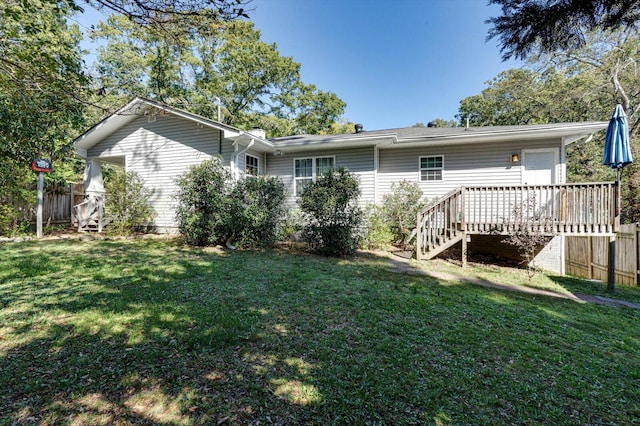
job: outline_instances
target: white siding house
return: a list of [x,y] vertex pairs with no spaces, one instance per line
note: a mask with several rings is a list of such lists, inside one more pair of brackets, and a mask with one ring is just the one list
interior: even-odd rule
[[249,162],[257,165],[258,174],[265,174],[265,150],[270,144],[263,139],[250,133],[145,99],[136,98],[120,110],[87,131],[73,142],[77,153],[88,160],[117,165],[138,173],[152,193],[151,203],[157,215],[154,225],[159,232],[176,232],[175,209],[176,178],[181,175],[190,167],[219,154],[235,177],[239,178],[245,174],[247,165],[247,156],[251,157]]
[[[155,225],[159,231],[170,232],[175,229],[174,207],[175,179],[191,166],[218,154],[237,180],[247,173],[275,176],[283,181],[288,191],[287,205],[294,208],[299,189],[328,167],[346,167],[359,177],[362,194],[361,203],[379,203],[391,190],[392,184],[405,180],[419,183],[426,200],[436,199],[459,187],[479,185],[561,184],[565,182],[565,150],[567,145],[587,138],[606,127],[607,122],[549,124],[543,125],[466,128],[403,128],[338,135],[299,135],[267,140],[259,130],[245,131],[144,98],[135,98],[121,109],[77,138],[74,144],[78,154],[89,161],[113,163],[138,172],[153,192],[153,206],[158,214]],[[546,257],[555,261],[563,256],[561,240],[551,245]]]

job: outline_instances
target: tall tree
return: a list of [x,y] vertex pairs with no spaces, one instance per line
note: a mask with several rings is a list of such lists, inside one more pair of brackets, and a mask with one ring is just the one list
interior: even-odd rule
[[22,217],[20,212],[33,201],[30,186],[34,179],[28,165],[34,157],[52,158],[56,166],[53,175],[48,175],[48,180],[63,179],[68,169],[61,160],[69,155],[72,129],[79,127],[83,120],[83,105],[77,101],[85,91],[87,80],[81,70],[82,64],[79,45],[80,34],[77,28],[68,25],[66,18],[74,9],[72,4],[65,1],[54,3],[38,0],[26,2],[15,0],[5,0],[0,13],[0,203],[5,206],[0,214],[0,221],[10,224],[4,230],[13,228]]
[[501,5],[503,15],[491,18],[486,22],[493,25],[489,32],[489,39],[498,37],[504,59],[514,58],[525,59],[537,51],[549,52],[559,50],[580,48],[587,44],[587,35],[593,31],[611,30],[615,31],[637,26],[640,21],[640,0],[489,0],[489,4]]
[[111,16],[106,22],[98,25],[93,37],[106,41],[98,55],[100,78],[107,91],[126,96],[142,94],[208,117],[217,118],[217,102],[222,105],[222,121],[243,128],[257,125],[266,129],[271,136],[305,132],[312,133],[328,131],[344,110],[345,103],[332,93],[323,91],[301,81],[299,64],[289,57],[281,56],[275,44],[268,44],[261,40],[261,35],[251,22],[239,21],[228,23],[208,22],[203,19],[178,39],[172,38],[140,28],[121,16]]

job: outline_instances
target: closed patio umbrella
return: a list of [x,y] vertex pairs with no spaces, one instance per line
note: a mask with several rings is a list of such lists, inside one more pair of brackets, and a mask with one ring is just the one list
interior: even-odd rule
[[[626,116],[622,106],[617,104],[610,119],[605,138],[603,164],[616,169],[616,197],[615,204],[616,226],[615,225],[616,232],[620,214],[621,206],[620,181],[622,168],[627,165],[633,162],[630,145],[630,141],[629,128]],[[615,237],[610,241],[609,264],[609,276],[608,289],[613,291],[615,279]]]
[[629,128],[626,115],[621,105],[617,104],[611,117],[607,129],[605,140],[603,160],[603,164],[617,169],[617,181],[619,182],[621,169],[625,166],[633,162],[630,146]]

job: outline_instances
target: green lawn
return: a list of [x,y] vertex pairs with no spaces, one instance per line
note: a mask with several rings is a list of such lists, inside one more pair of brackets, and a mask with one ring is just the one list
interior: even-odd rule
[[[271,251],[225,251],[184,247],[168,240],[129,240],[125,241],[49,241],[0,244],[0,424],[434,424],[438,425],[481,424],[607,425],[640,423],[640,310],[584,304],[390,272],[385,258],[363,256],[347,260]],[[637,289],[626,289],[624,295],[639,301]],[[578,292],[580,280],[566,280]],[[595,284],[582,282],[588,290]]]

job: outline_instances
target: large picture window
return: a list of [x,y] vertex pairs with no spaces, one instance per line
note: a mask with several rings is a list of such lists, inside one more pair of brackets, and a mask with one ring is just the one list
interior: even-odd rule
[[419,161],[420,163],[420,181],[443,181],[443,156],[426,156],[424,157],[420,157]]
[[245,175],[250,176],[258,176],[259,170],[259,161],[258,157],[252,155],[246,154],[245,159]]
[[311,158],[305,158],[295,159],[294,162],[295,196],[299,196],[308,184],[334,167],[335,157],[313,157]]

